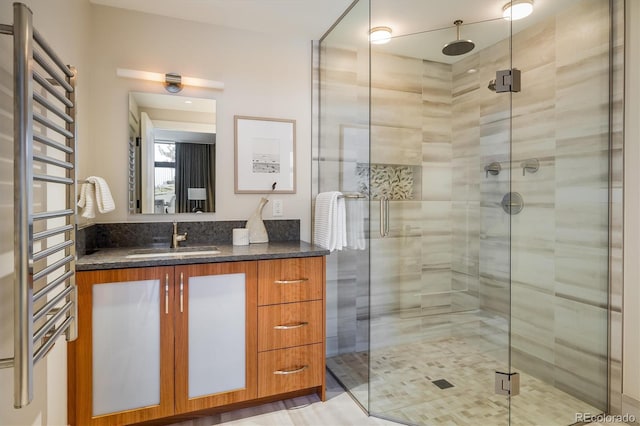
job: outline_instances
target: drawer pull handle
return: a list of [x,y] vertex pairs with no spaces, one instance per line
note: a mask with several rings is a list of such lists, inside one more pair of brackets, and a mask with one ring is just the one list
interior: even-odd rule
[[308,365],[304,365],[301,367],[290,370],[277,370],[273,372],[273,374],[280,375],[285,375],[299,373],[309,368],[309,366]]
[[301,328],[302,327],[307,326],[310,324],[307,322],[298,322],[300,323],[289,325],[277,325],[273,327],[274,329],[281,330],[285,330]]
[[290,280],[275,280],[274,283],[277,284],[293,284],[304,283],[309,281],[309,278],[300,278],[302,279]]

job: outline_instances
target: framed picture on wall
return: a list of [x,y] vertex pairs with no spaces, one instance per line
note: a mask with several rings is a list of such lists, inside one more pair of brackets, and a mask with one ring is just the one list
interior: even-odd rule
[[235,193],[296,193],[295,155],[295,120],[239,116],[234,116],[235,144]]

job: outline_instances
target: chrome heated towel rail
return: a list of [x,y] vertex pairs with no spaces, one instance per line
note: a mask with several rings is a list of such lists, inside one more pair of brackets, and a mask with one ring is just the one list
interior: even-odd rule
[[0,25],[0,34],[13,35],[14,55],[14,213],[14,357],[0,360],[0,368],[14,368],[14,406],[21,409],[33,400],[34,365],[45,357],[63,333],[69,342],[77,337],[77,313],[75,275],[75,200],[76,196],[75,157],[76,128],[75,119],[75,94],[76,70],[64,64],[40,34],[33,28],[31,11],[23,3],[13,3],[13,25]]

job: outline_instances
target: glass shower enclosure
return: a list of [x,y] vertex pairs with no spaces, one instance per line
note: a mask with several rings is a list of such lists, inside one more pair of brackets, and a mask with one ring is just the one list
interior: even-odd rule
[[[598,413],[608,410],[608,290],[611,33],[611,4],[601,0],[563,0],[536,3],[532,15],[520,20],[503,19],[503,5],[495,1],[357,0],[319,43],[319,133],[317,151],[318,192],[341,190],[345,197],[349,246],[327,257],[327,368],[369,414],[409,424],[564,425],[574,424],[582,413]],[[385,44],[369,43],[369,30],[381,26],[392,27],[391,39]]]

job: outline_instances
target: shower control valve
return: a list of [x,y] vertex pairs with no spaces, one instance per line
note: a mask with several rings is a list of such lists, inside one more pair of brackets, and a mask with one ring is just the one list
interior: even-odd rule
[[489,174],[494,175],[494,176],[499,174],[501,170],[501,166],[499,162],[493,162],[484,167],[485,173],[485,177],[488,177]]

